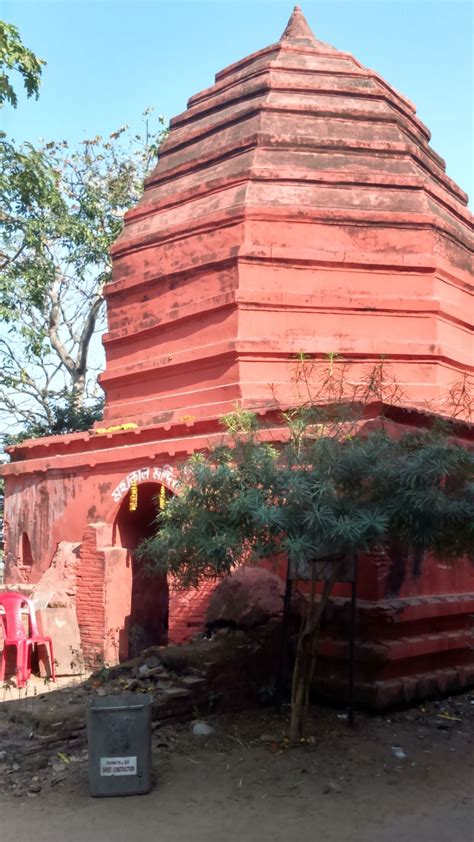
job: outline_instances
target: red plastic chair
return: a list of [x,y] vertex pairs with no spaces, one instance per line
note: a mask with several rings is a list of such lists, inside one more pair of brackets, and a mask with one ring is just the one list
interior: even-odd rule
[[0,615],[3,628],[3,645],[2,658],[0,666],[0,680],[3,681],[5,677],[6,659],[6,650],[13,645],[16,649],[16,670],[18,686],[22,686],[27,678],[26,670],[27,664],[27,635],[23,624],[22,607],[27,604],[26,598],[21,594],[14,592],[0,593],[0,607],[4,608]]
[[38,630],[34,605],[30,599],[26,600],[29,610],[30,632],[27,642],[27,663],[28,677],[31,673],[31,658],[32,650],[34,645],[46,645],[49,649],[50,670],[52,680],[55,681],[55,673],[53,649],[52,641],[51,637],[40,635]]
[[[39,635],[36,620],[34,604],[22,594],[15,592],[0,593],[0,606],[4,608],[4,613],[0,613],[4,634],[4,646],[0,668],[0,680],[4,680],[6,663],[6,648],[14,645],[16,649],[17,678],[18,686],[23,686],[31,673],[31,656],[34,645],[46,645],[49,649],[51,676],[55,682],[54,656],[51,638]],[[27,635],[23,623],[22,609],[25,605],[28,610],[29,631]]]

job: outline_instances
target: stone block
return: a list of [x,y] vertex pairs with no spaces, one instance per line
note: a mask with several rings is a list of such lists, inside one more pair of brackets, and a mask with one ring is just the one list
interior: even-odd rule
[[282,614],[283,608],[283,599],[285,586],[283,580],[275,574],[262,568],[252,567],[242,567],[233,574],[224,579],[216,588],[210,600],[206,615],[206,625],[211,627],[222,625],[229,625],[233,627],[248,629],[264,624],[274,617]]
[[52,637],[53,649],[56,671],[57,675],[79,675],[84,672],[84,668],[80,635],[75,608],[71,607],[61,607],[47,608],[38,612],[38,619],[44,635]]

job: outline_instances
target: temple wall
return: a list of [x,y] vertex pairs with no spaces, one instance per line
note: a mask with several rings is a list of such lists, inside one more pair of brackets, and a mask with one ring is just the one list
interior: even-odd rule
[[[135,460],[121,461],[111,453],[105,454],[107,460],[94,468],[90,465],[79,464],[75,470],[55,471],[47,474],[43,465],[43,470],[6,478],[5,527],[5,551],[7,566],[21,564],[22,535],[25,531],[29,537],[31,549],[31,563],[28,581],[35,584],[50,564],[58,543],[62,541],[81,542],[86,525],[101,522],[113,524],[121,502],[128,492],[128,478],[135,470],[146,471],[143,475],[161,483],[163,464],[150,460],[145,447]],[[91,456],[84,454],[76,462],[91,461]],[[120,483],[124,483],[123,489],[119,490]]]
[[[22,537],[26,525],[34,526],[29,533],[31,558],[28,579],[33,586],[46,578],[59,541],[80,544],[75,605],[55,609],[59,622],[68,621],[72,631],[77,618],[83,658],[90,667],[127,658],[133,641],[134,568],[133,552],[141,537],[133,528],[134,515],[127,510],[131,479],[137,480],[139,509],[163,484],[172,493],[175,489],[177,467],[192,451],[203,450],[223,438],[218,426],[190,420],[175,428],[171,423],[159,439],[147,428],[56,438],[53,452],[47,439],[31,445],[36,458],[10,464],[7,478],[6,515],[7,527],[17,519],[17,529],[7,529],[7,553],[16,559],[22,553]],[[429,557],[406,556],[394,546],[389,553],[360,558],[359,579],[358,673],[360,698],[369,706],[378,707],[423,698],[423,694],[449,691],[474,684],[474,647],[472,615],[474,611],[474,565],[466,558],[449,565]],[[347,683],[347,634],[349,585],[337,586],[321,643],[321,691],[343,697]],[[166,597],[169,614],[165,641],[181,642],[201,631],[212,587],[185,593],[170,588],[170,595],[158,585],[150,604],[163,613],[162,601]],[[241,390],[255,403],[258,358],[247,363],[239,361]],[[386,421],[392,435],[398,435],[417,422],[412,415],[406,422]],[[25,564],[7,568],[7,582],[23,576]],[[286,359],[283,382],[289,383],[290,369]],[[364,422],[369,428],[378,422],[376,416]],[[68,651],[61,657],[67,671]],[[29,452],[30,444],[23,444],[23,452]],[[277,427],[269,435],[278,437]]]
[[[17,575],[25,581],[36,583],[50,564],[58,543],[62,541],[78,542],[82,539],[83,524],[86,514],[84,510],[89,500],[89,495],[84,488],[84,478],[68,472],[51,476],[43,472],[33,472],[26,475],[9,477],[6,481],[6,495],[4,517],[5,539],[5,559],[7,574],[11,577]],[[24,536],[26,534],[31,551],[29,564],[25,566],[23,556]],[[12,567],[18,568],[17,572],[13,572]]]

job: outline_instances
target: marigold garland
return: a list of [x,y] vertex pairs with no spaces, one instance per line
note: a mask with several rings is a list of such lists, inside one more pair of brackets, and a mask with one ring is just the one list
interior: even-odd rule
[[135,423],[126,423],[121,425],[114,425],[110,427],[106,428],[100,427],[102,428],[96,428],[94,431],[95,434],[99,435],[121,431],[131,430],[138,429],[138,425]]
[[166,503],[166,489],[164,485],[162,484],[160,488],[159,501],[159,507],[161,511],[165,509]]
[[133,481],[130,486],[129,503],[129,511],[132,512],[136,511],[138,504],[138,489],[137,482]]

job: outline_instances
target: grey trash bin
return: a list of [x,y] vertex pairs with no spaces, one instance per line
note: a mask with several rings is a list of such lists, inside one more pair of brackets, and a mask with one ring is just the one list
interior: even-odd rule
[[146,694],[123,693],[119,695],[99,696],[93,698],[89,701],[86,712],[88,745],[90,795],[95,796],[120,796],[148,793],[151,788],[151,698]]

